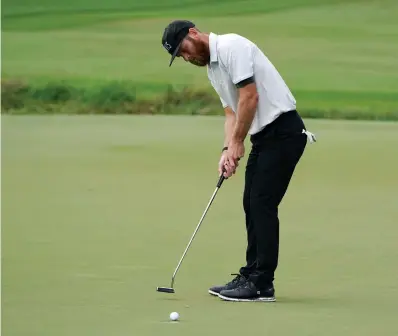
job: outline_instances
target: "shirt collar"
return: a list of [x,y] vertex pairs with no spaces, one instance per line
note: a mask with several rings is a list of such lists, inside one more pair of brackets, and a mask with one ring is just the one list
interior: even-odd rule
[[214,34],[215,33],[210,33],[209,36],[209,40],[210,58],[210,62],[217,62],[218,58],[217,51],[217,43],[218,35]]

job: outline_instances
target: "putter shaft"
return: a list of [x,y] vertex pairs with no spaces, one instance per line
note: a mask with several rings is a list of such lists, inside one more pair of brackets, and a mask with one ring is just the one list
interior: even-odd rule
[[217,193],[226,178],[222,175],[219,178],[216,188],[211,197],[209,202],[204,211],[201,218],[188,244],[186,247],[184,252],[173,274],[171,282],[171,286],[169,288],[165,287],[157,287],[157,291],[161,292],[174,293],[174,283],[176,275],[184,258],[195,236],[198,231],[203,220]]
[[219,182],[215,190],[212,195],[210,200],[202,215],[198,224],[186,248],[174,272],[172,278],[171,284],[171,288],[173,288],[175,277],[186,254],[195,236],[198,231],[203,220],[208,211],[208,210],[212,203],[220,187],[222,182],[221,183]]

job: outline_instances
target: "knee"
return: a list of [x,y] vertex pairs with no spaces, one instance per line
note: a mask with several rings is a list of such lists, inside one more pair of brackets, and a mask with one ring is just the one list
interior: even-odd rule
[[278,206],[278,202],[276,198],[271,195],[273,194],[267,193],[252,193],[250,196],[250,211],[260,213],[277,213]]

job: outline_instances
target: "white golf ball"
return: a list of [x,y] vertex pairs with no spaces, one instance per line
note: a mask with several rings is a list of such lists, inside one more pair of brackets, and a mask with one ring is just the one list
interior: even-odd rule
[[170,315],[170,319],[173,321],[175,321],[179,319],[179,314],[176,312],[172,312]]

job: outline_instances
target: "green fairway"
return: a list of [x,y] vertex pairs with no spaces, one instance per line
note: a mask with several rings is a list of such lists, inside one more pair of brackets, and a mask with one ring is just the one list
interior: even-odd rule
[[3,79],[24,79],[33,83],[66,80],[78,86],[90,86],[113,80],[127,80],[136,84],[138,96],[154,95],[164,91],[167,84],[181,85],[212,90],[205,71],[179,61],[170,69],[168,65],[169,59],[160,42],[163,29],[170,20],[177,17],[191,19],[204,31],[212,31],[220,34],[234,32],[248,37],[258,44],[276,66],[297,97],[299,108],[303,110],[358,110],[370,113],[396,113],[398,84],[396,73],[398,66],[398,29],[395,23],[398,12],[398,3],[394,0],[371,1],[285,0],[277,3],[253,0],[248,3],[241,1],[219,1],[212,3],[185,0],[182,7],[179,1],[152,1],[147,3],[126,1],[111,2],[86,0],[65,2],[44,0],[34,2],[5,0],[3,7]]
[[[276,275],[277,303],[224,303],[206,293],[209,286],[227,281],[243,262],[246,239],[241,202],[245,162],[250,148],[247,142],[246,155],[236,175],[224,183],[177,276],[174,295],[158,293],[155,286],[169,286],[172,273],[215,187],[217,179],[217,164],[222,144],[223,119],[216,117],[18,117],[2,116],[2,335],[75,335],[241,335],[245,334],[288,335],[397,335],[396,314],[398,307],[397,261],[398,255],[397,158],[398,123],[306,121],[307,127],[318,136],[318,143],[308,146],[280,209],[281,229],[280,265]],[[167,322],[171,311],[178,311],[182,319],[179,323]]]

